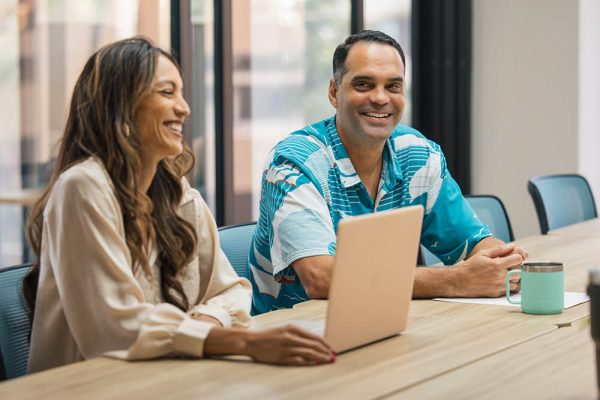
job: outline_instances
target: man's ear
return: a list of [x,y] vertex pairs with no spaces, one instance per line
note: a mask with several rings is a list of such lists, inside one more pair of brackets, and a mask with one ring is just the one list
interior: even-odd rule
[[329,82],[328,96],[330,103],[333,107],[337,109],[338,104],[337,103],[337,93],[338,89],[334,79],[332,77]]

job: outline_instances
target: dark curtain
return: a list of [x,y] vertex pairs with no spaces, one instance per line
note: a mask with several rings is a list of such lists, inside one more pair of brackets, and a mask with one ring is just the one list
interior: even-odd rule
[[430,139],[440,144],[445,154],[450,172],[459,184],[464,193],[470,193],[471,179],[470,167],[471,131],[470,117],[471,101],[471,25],[472,5],[471,0],[412,0],[413,24],[412,46],[413,52],[413,126]]

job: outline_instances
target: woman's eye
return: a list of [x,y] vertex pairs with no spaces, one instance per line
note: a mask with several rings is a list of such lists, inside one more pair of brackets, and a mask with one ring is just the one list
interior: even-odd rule
[[173,91],[170,89],[164,89],[160,91],[161,94],[166,95],[168,96],[173,95]]

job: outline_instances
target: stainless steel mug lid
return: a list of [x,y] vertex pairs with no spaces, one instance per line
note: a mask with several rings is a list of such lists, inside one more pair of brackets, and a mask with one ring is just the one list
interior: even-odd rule
[[528,261],[522,263],[521,270],[528,272],[559,272],[564,270],[563,264],[559,262],[539,261]]

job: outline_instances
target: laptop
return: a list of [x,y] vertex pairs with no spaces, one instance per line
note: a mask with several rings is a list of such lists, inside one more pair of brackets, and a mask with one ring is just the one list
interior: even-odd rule
[[330,289],[326,321],[295,320],[290,322],[323,336],[335,351],[339,353],[398,334],[406,328],[414,281],[423,215],[423,206],[417,205],[394,210],[375,213],[344,219],[338,225],[336,254],[332,279]]

